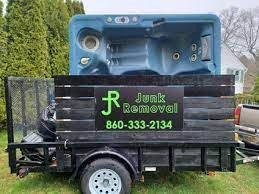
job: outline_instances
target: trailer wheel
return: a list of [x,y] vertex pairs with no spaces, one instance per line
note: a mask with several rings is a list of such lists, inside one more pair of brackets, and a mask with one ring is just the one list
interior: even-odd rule
[[125,167],[120,163],[114,160],[105,158],[103,159],[99,159],[94,161],[89,165],[86,167],[81,176],[81,189],[84,194],[128,194],[130,193],[131,185],[131,178],[129,173]]

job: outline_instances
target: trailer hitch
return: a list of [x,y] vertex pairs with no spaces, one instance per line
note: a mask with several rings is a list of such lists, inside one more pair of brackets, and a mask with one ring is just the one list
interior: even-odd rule
[[[248,142],[244,142],[240,141],[239,143],[239,147],[237,148],[236,153],[240,158],[241,159],[237,159],[236,162],[237,166],[239,164],[251,163],[252,162],[259,161],[259,153],[258,146],[257,144],[253,144]],[[245,144],[248,145],[246,148]]]

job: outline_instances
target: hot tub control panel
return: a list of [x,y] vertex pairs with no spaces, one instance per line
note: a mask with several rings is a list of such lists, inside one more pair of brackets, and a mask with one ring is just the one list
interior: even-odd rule
[[220,74],[220,22],[217,16],[208,14],[202,15],[111,15],[107,16],[99,15],[79,15],[74,17],[70,23],[70,75],[120,75],[124,74],[128,75],[149,74],[169,75],[190,74]]

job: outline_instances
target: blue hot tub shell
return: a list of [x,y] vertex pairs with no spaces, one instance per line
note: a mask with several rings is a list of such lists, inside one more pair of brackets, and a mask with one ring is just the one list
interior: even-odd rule
[[148,74],[170,75],[189,74],[220,74],[220,22],[217,16],[209,14],[200,14],[198,15],[125,15],[121,16],[115,15],[80,15],[73,17],[70,23],[70,75],[97,75]]

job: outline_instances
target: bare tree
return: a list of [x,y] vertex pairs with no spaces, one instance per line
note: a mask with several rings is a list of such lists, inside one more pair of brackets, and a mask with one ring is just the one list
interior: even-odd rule
[[239,8],[235,7],[230,7],[229,9],[225,9],[220,13],[220,17],[222,26],[222,42],[225,43],[229,43],[235,36],[236,31],[240,28],[240,17]]
[[230,7],[229,9],[222,10],[220,16],[222,24],[222,42],[224,43],[233,51],[238,55],[242,55],[245,52],[249,52],[255,59],[257,58],[256,51],[259,47],[259,8],[242,10],[238,8],[234,7]]

